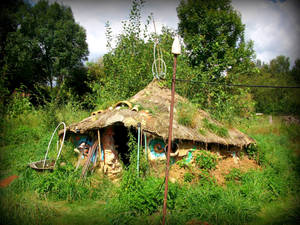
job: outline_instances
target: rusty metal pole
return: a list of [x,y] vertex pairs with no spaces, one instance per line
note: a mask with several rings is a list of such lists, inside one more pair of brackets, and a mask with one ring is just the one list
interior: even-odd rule
[[172,136],[173,120],[174,102],[175,88],[176,70],[177,60],[177,56],[181,53],[180,49],[180,45],[178,37],[176,36],[173,43],[172,48],[172,53],[174,54],[173,73],[172,81],[171,96],[170,116],[169,129],[168,145],[167,154],[167,159],[165,177],[165,190],[164,194],[163,213],[163,217],[162,224],[165,225],[166,216],[167,204],[168,187],[169,169],[170,159],[170,155],[172,144]]

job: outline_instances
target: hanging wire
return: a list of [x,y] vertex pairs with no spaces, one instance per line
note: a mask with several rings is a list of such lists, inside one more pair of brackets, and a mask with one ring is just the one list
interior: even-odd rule
[[[214,82],[198,81],[188,80],[184,79],[180,79],[176,78],[175,80],[179,82],[191,83],[196,84],[205,84],[213,86],[214,85],[218,86],[231,87],[240,87],[253,88],[266,88],[283,89],[300,89],[300,86],[283,86],[265,85],[257,85],[239,84],[230,84]],[[168,79],[160,78],[163,80],[167,80]]]
[[300,86],[283,86],[265,85],[257,85],[239,84],[227,84],[223,83],[223,84],[217,82],[213,82],[197,81],[182,79],[176,79],[176,81],[183,82],[204,84],[213,85],[225,86],[230,87],[241,87],[258,88],[270,88],[287,89],[299,89],[300,87]]

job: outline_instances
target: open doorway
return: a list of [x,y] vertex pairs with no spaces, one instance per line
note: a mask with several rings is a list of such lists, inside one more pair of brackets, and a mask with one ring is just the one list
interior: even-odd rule
[[129,165],[129,159],[130,157],[129,152],[129,148],[127,144],[129,139],[128,136],[128,132],[129,132],[127,127],[125,127],[123,123],[117,123],[113,125],[114,130],[114,134],[113,139],[114,137],[115,146],[120,158],[126,167],[127,166]]

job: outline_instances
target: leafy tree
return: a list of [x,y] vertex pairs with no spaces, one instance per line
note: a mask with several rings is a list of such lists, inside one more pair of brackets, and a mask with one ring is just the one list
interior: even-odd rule
[[[104,55],[102,59],[95,63],[88,63],[88,75],[90,80],[89,85],[92,90],[91,94],[86,97],[86,102],[94,103],[94,107],[104,108],[116,101],[126,99],[132,96],[149,84],[153,78],[152,71],[154,41],[157,40],[167,66],[167,76],[171,77],[172,73],[172,61],[173,57],[170,50],[173,42],[173,33],[169,28],[163,27],[161,36],[147,31],[151,20],[150,16],[143,27],[141,20],[141,13],[144,1],[134,0],[129,15],[129,20],[123,22],[123,27],[122,32],[118,35],[116,39],[113,39],[111,29],[108,21],[106,24],[106,34],[108,53]],[[178,64],[180,68],[183,63],[179,59]],[[115,45],[112,44],[114,41]]]
[[6,41],[5,50],[6,54],[4,59],[6,64],[6,69],[5,73],[7,77],[10,90],[12,90],[22,84],[33,90],[35,84],[47,84],[52,87],[55,85],[59,87],[64,83],[65,79],[69,79],[73,76],[72,72],[74,68],[82,66],[82,60],[86,59],[88,54],[88,47],[86,41],[86,37],[85,30],[75,22],[71,8],[56,3],[50,4],[46,1],[42,0],[33,6],[28,5],[20,9],[17,13],[17,28],[15,32],[9,33]]
[[16,31],[17,27],[16,14],[19,8],[24,6],[23,1],[19,0],[8,0],[6,1],[1,1],[0,4],[0,97],[0,112],[1,114],[4,110],[3,103],[5,102],[6,98],[9,93],[9,91],[6,86],[7,82],[6,83],[7,79],[4,73],[6,69],[5,63],[4,62],[5,50],[6,40],[9,33],[12,32]]
[[[253,42],[246,43],[244,39],[244,25],[242,24],[240,15],[231,5],[231,0],[215,0],[209,1],[201,0],[197,1],[193,0],[186,1],[181,1],[177,9],[177,13],[179,20],[178,28],[179,34],[183,37],[186,48],[186,56],[189,62],[192,67],[189,71],[190,75],[186,76],[193,80],[201,82],[190,86],[189,95],[192,101],[200,105],[200,107],[208,110],[220,119],[231,119],[235,113],[240,114],[248,113],[247,107],[252,109],[252,103],[249,102],[250,106],[244,103],[251,98],[245,90],[228,88],[221,84],[236,82],[239,75],[251,72],[256,68],[253,62],[254,55]],[[208,82],[216,82],[220,84],[212,86]]]
[[282,55],[280,55],[270,61],[270,68],[269,68],[271,73],[275,76],[280,76],[280,75],[289,73],[290,62],[289,61],[289,57],[286,57]]
[[300,59],[296,59],[295,62],[295,63],[292,69],[291,74],[297,85],[298,84],[299,86],[300,82]]
[[9,0],[5,1],[1,1],[0,6],[0,65],[2,69],[3,63],[4,52],[6,41],[7,35],[11,32],[15,32],[17,28],[16,13],[20,7],[24,6],[24,5],[23,1],[19,0]]
[[[251,88],[251,93],[256,103],[255,107],[256,111],[265,113],[276,114],[296,114],[300,112],[300,102],[299,98],[300,90],[298,89],[285,89],[263,88]],[[260,68],[259,72],[248,74],[241,75],[239,78],[239,83],[246,83],[254,85],[260,85],[262,84],[274,86],[294,86],[298,84],[295,81],[295,77],[293,74],[293,70],[296,71],[296,63],[292,71],[289,68],[289,58],[285,56],[278,56],[271,60],[269,64],[265,64]]]
[[116,45],[113,49],[111,42],[112,40],[109,22],[106,26],[107,30],[106,34],[108,42],[107,45],[110,48],[108,53],[103,56],[104,72],[106,75],[106,87],[114,90],[111,94],[111,98],[128,98],[144,87],[152,80],[151,69],[151,63],[153,60],[151,53],[152,53],[153,43],[146,43],[145,38],[147,35],[147,26],[150,21],[148,20],[144,30],[141,29],[141,10],[143,6],[143,1],[133,0],[129,20],[123,22],[123,32],[117,36]]
[[240,15],[231,5],[231,0],[213,0],[209,1],[201,0],[188,0],[186,1],[181,1],[177,9],[179,21],[178,28],[180,34],[184,39],[189,56],[189,59],[192,66],[197,66],[201,73],[207,73],[211,79],[220,78],[222,74],[222,72],[234,69],[235,73],[248,70],[253,56],[252,42],[246,43],[244,40],[244,25],[242,24]]

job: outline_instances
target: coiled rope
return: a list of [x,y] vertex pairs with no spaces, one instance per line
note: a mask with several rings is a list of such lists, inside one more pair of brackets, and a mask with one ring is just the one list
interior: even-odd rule
[[161,48],[159,46],[158,36],[156,31],[155,20],[154,22],[154,17],[152,17],[154,26],[155,35],[155,39],[153,49],[153,58],[154,56],[152,67],[152,73],[154,78],[159,79],[164,79],[166,76],[166,64],[164,60],[163,61],[163,56]]

